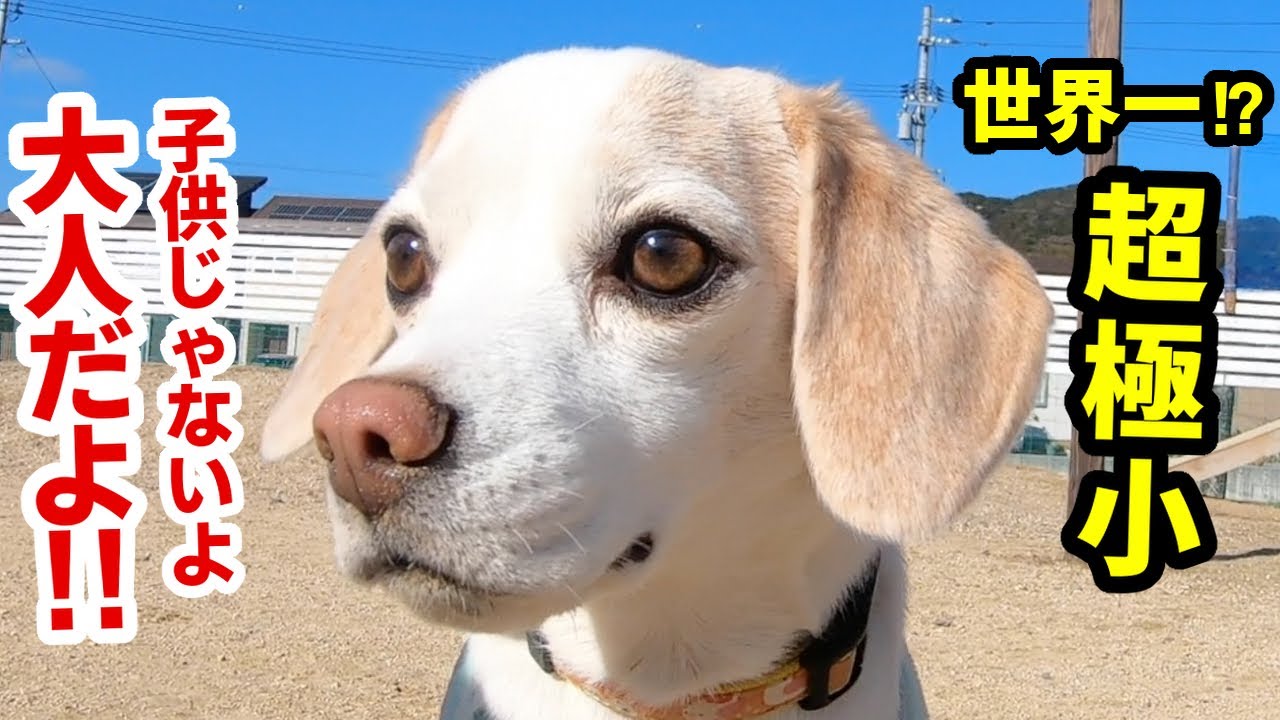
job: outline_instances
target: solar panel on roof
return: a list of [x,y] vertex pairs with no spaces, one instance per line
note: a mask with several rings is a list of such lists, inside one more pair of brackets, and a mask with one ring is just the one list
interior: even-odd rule
[[349,222],[367,222],[371,220],[375,214],[376,210],[372,208],[363,208],[349,207],[344,209],[340,219]]
[[309,210],[309,206],[293,204],[281,204],[272,209],[269,217],[284,219],[301,219],[305,213]]
[[341,213],[344,208],[340,206],[336,207],[332,206],[314,205],[304,214],[304,219],[312,220],[329,221],[335,220]]
[[379,207],[375,204],[371,207],[369,201],[344,201],[339,199],[307,198],[298,197],[273,200],[259,213],[258,217],[270,219],[287,220],[299,220],[332,223],[367,223],[374,217]]

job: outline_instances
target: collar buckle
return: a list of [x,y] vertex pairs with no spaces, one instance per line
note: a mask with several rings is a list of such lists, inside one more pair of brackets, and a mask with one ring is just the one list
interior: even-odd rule
[[534,630],[526,632],[526,640],[529,653],[537,665],[547,674],[552,676],[556,675],[555,665],[545,638],[539,630]]
[[839,649],[817,640],[810,644],[798,657],[798,663],[806,671],[806,694],[797,702],[797,706],[805,711],[815,711],[826,707],[836,701],[851,689],[859,678],[866,644],[865,635],[856,647],[849,678],[843,686],[832,691],[831,686],[831,668],[842,659],[843,655]]

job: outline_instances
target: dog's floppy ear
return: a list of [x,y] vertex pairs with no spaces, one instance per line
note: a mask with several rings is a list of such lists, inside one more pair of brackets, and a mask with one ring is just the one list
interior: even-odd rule
[[359,240],[344,258],[322,291],[305,346],[263,427],[261,441],[261,455],[267,462],[282,459],[310,441],[313,437],[312,417],[325,397],[339,386],[363,373],[387,346],[394,336],[393,314],[385,293],[385,255],[380,237],[371,231]]
[[[306,345],[263,427],[260,452],[266,461],[282,459],[310,441],[313,436],[312,418],[324,398],[341,385],[366,371],[394,338],[394,317],[386,296],[384,249],[376,222],[346,255],[322,291]],[[421,166],[436,148],[457,104],[457,95],[450,98],[428,126],[414,160],[414,167]]]
[[1027,260],[992,236],[983,220],[961,203],[922,163],[886,138],[863,111],[845,102],[834,88],[819,90],[788,88],[783,95],[784,119],[800,160],[800,211],[796,253],[797,281],[792,363],[796,411],[813,481],[827,508],[855,529],[893,542],[919,538],[945,526],[973,499],[983,482],[1009,450],[1029,414],[1043,369],[1053,308]]

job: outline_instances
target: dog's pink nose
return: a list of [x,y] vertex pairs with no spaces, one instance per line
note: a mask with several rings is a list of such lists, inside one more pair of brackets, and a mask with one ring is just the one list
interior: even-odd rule
[[369,516],[379,515],[403,495],[406,485],[416,474],[414,468],[423,464],[443,450],[446,445],[452,413],[448,407],[438,402],[425,387],[397,380],[377,378],[361,378],[342,385],[324,400],[313,419],[316,442],[320,452],[330,463],[330,482],[336,494]]

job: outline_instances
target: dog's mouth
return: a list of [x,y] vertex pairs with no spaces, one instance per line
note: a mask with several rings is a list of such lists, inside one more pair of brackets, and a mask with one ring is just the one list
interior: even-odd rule
[[423,561],[397,552],[388,552],[379,557],[377,561],[372,563],[367,574],[369,579],[374,580],[393,575],[419,575],[434,581],[460,588],[468,588],[468,584],[441,569]]
[[[473,588],[470,584],[430,563],[397,551],[388,551],[381,554],[373,561],[364,566],[363,579],[371,581],[385,580],[398,576],[410,576],[414,575],[463,590]],[[654,542],[653,533],[646,532],[635,539],[608,567],[611,572],[621,571],[642,564],[649,559],[653,552]]]

